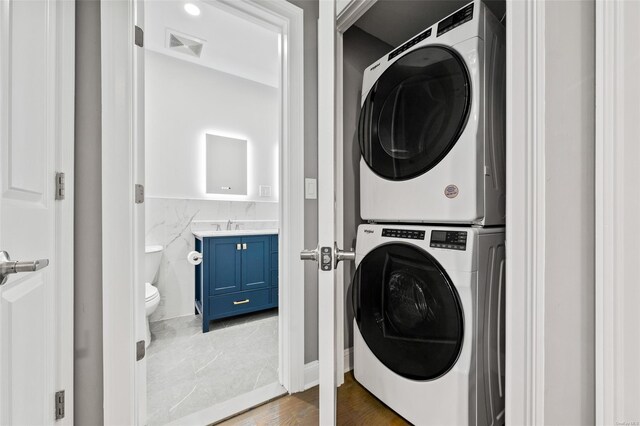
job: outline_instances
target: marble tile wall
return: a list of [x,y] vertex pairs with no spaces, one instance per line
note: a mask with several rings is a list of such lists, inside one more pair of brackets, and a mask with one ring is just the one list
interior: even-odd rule
[[194,267],[187,262],[187,254],[194,249],[194,238],[192,234],[192,227],[202,229],[232,220],[240,223],[241,229],[273,228],[279,214],[279,204],[270,202],[229,201],[157,198],[147,198],[145,202],[146,208],[146,245],[157,244],[164,246],[163,256],[156,285],[161,295],[160,304],[149,320],[154,321],[194,314],[193,302],[195,297],[194,282]]

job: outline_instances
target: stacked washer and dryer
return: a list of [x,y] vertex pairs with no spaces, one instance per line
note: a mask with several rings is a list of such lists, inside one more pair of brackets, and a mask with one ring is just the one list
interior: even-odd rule
[[356,271],[352,286],[354,310],[354,372],[356,380],[407,420],[418,425],[504,425],[505,231],[505,29],[481,0],[476,0],[429,28],[368,67],[364,74],[362,106],[358,130],[361,153],[360,181],[361,217],[369,223],[359,226],[356,247]]

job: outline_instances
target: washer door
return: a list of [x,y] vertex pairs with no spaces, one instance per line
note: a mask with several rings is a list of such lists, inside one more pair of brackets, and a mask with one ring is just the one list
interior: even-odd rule
[[394,243],[378,247],[365,256],[357,269],[352,287],[355,317],[360,332],[369,348],[384,365],[401,376],[415,380],[431,380],[442,376],[452,368],[459,356],[463,340],[463,311],[457,291],[441,265],[427,252],[408,244]]
[[383,73],[370,91],[364,103],[360,114],[358,135],[362,156],[373,172],[389,180],[406,180],[425,173],[437,165],[454,146],[465,127],[471,106],[470,77],[463,61],[453,50],[439,46],[427,46],[413,51],[400,58]]

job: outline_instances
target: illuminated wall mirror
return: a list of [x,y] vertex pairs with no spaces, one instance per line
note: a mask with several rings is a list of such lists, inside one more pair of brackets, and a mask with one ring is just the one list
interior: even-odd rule
[[220,136],[211,134],[206,134],[206,192],[210,194],[220,194],[247,195],[247,141],[245,140]]

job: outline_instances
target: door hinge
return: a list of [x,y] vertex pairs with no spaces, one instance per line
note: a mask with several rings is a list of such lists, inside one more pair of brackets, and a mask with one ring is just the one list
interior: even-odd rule
[[66,391],[62,390],[55,393],[55,420],[59,420],[64,418],[65,416],[65,392]]
[[144,190],[144,186],[140,184],[136,184],[135,187],[135,203],[138,204],[144,203],[145,197]]
[[137,26],[135,26],[135,45],[139,47],[143,47],[144,43],[144,33],[143,29]]
[[65,198],[65,173],[61,172],[57,172],[55,176],[55,200],[64,200]]
[[143,340],[136,342],[136,361],[138,361],[142,360],[145,356],[146,352],[146,347],[145,342],[146,341]]

